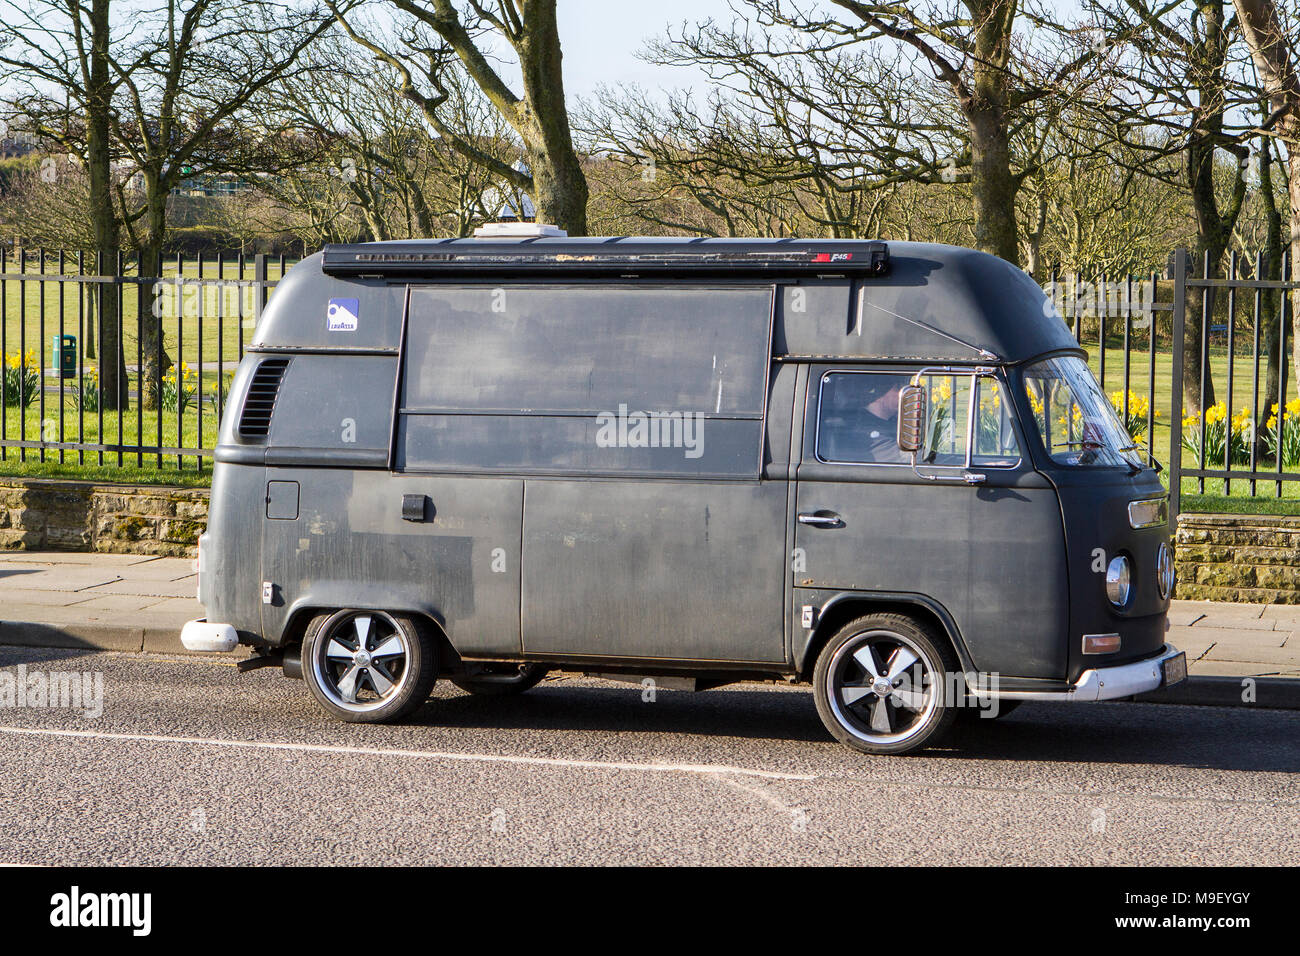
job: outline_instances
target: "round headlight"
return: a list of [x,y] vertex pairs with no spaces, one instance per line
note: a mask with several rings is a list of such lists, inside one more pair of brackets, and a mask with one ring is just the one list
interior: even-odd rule
[[1175,582],[1175,565],[1172,551],[1167,543],[1162,543],[1159,548],[1157,558],[1157,570],[1159,594],[1162,599],[1169,599]]
[[1107,596],[1111,603],[1117,607],[1123,607],[1128,603],[1131,591],[1131,576],[1129,560],[1123,554],[1113,558],[1108,565],[1106,573],[1106,590]]

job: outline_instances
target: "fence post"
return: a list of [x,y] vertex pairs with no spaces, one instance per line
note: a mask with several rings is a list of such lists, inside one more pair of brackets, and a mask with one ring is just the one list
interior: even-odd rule
[[257,253],[254,258],[254,277],[255,285],[254,308],[254,316],[255,330],[260,321],[263,310],[268,299],[267,288],[267,256],[263,253]]
[[1170,499],[1170,532],[1176,535],[1178,518],[1181,508],[1183,381],[1183,369],[1187,266],[1188,252],[1180,247],[1175,250],[1172,279],[1174,283],[1172,310],[1173,314],[1172,345],[1173,358],[1171,395]]

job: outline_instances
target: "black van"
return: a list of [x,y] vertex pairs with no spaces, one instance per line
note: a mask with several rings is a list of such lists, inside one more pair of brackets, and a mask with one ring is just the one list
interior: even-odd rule
[[874,241],[570,239],[544,226],[533,236],[332,246],[292,268],[275,292],[236,375],[217,450],[208,529],[200,540],[200,595],[208,618],[186,625],[183,642],[194,650],[258,649],[250,665],[276,664],[303,679],[325,710],[347,721],[395,721],[423,704],[440,676],[475,694],[525,692],[550,669],[686,678],[699,688],[750,678],[811,682],[819,714],[837,739],[867,753],[904,753],[934,741],[964,707],[994,714],[1022,700],[1098,700],[1129,696],[1184,678],[1186,658],[1164,642],[1173,574],[1165,490],[1114,414],[1076,343],[1033,279],[1001,259],[958,247]]

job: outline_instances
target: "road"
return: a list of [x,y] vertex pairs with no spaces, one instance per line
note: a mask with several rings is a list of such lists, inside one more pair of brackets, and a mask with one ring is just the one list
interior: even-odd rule
[[1004,720],[978,722],[922,756],[868,759],[829,741],[805,689],[750,684],[698,694],[660,690],[647,702],[641,687],[572,677],[549,680],[522,698],[473,698],[445,683],[405,727],[358,726],[332,722],[319,712],[302,685],[267,669],[240,676],[227,660],[0,647],[0,673],[100,672],[104,711],[96,718],[50,708],[0,708],[0,864],[496,864],[637,863],[1042,864],[1300,864],[1300,712],[1139,704],[1025,705]]

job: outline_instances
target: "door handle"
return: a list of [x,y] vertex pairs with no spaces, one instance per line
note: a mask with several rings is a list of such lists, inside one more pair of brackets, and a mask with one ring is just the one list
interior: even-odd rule
[[838,514],[828,511],[820,511],[812,513],[799,513],[797,517],[800,524],[817,527],[836,528],[844,527],[844,522]]

